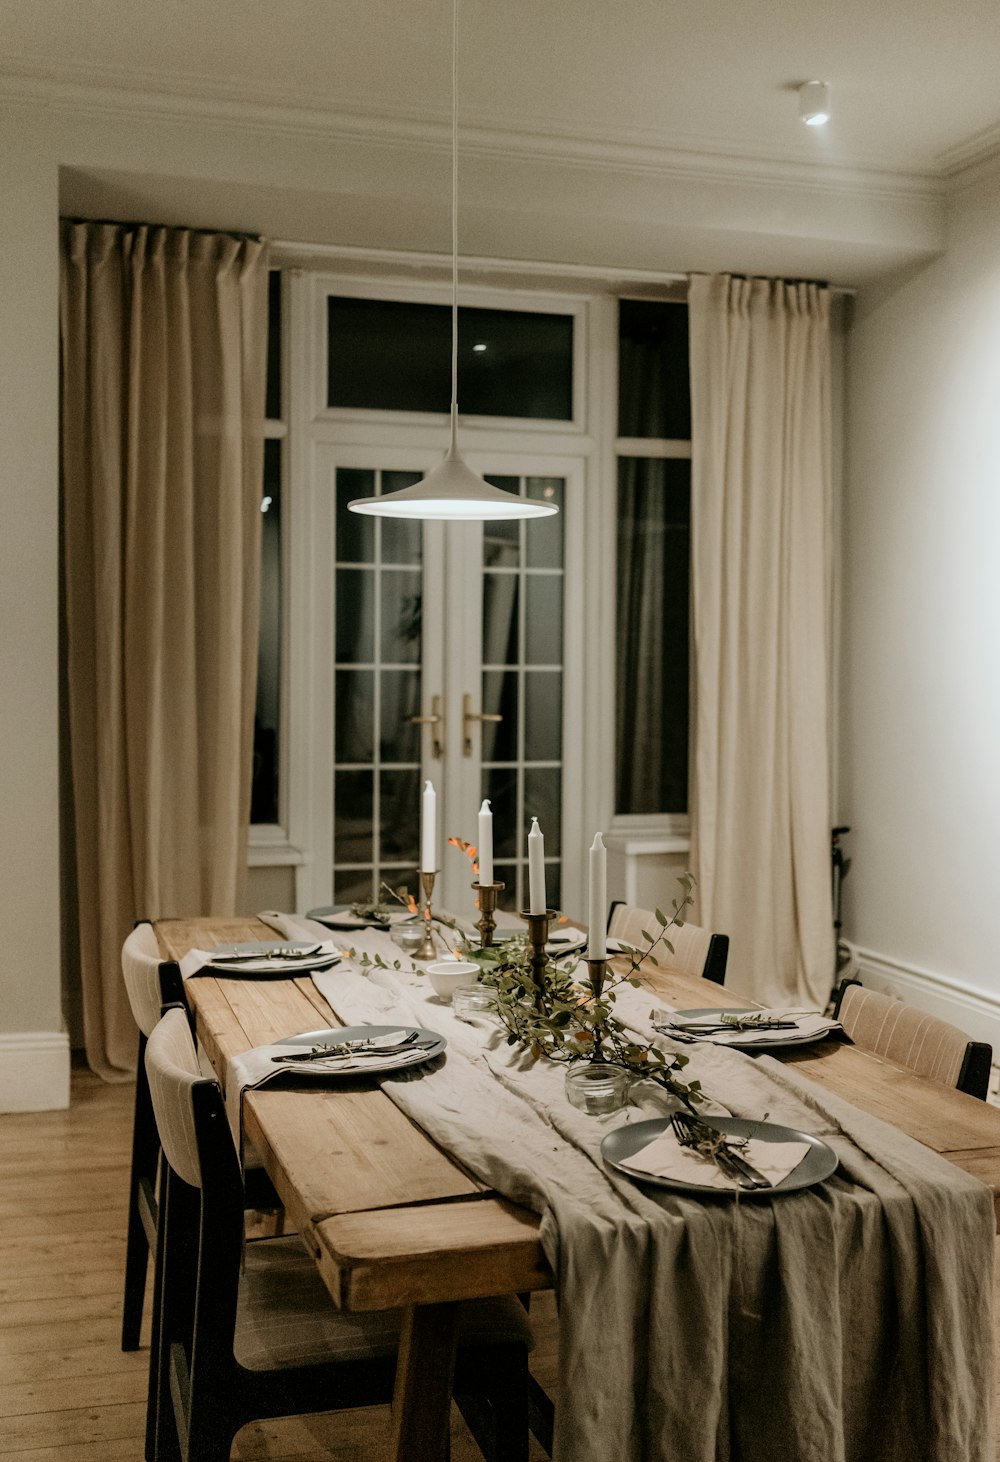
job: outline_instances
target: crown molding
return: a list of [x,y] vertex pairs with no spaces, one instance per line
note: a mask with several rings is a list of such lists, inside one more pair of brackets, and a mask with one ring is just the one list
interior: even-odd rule
[[[295,97],[257,91],[255,101],[248,102],[243,88],[195,77],[172,77],[165,85],[162,75],[79,66],[55,68],[8,60],[0,69],[0,97],[6,100],[95,115],[135,118],[333,139],[340,142],[442,151],[451,150],[450,124],[443,110],[428,108],[377,108],[361,98]],[[925,202],[942,199],[946,186],[940,176],[916,171],[896,171],[862,163],[829,164],[749,150],[738,141],[685,139],[681,146],[637,129],[611,129],[587,133],[556,127],[544,119],[526,119],[516,128],[481,115],[476,122],[461,122],[461,150],[465,156],[508,161],[512,158],[590,170],[757,187],[769,186]]]
[[1000,123],[995,123],[937,155],[935,161],[941,176],[950,181],[962,182],[965,174],[984,166],[990,168],[1000,157]]

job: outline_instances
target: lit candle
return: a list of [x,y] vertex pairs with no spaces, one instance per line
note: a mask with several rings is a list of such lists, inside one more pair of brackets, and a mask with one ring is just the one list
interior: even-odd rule
[[539,828],[537,818],[533,818],[527,841],[528,845],[529,899],[529,913],[540,914],[546,912],[545,876],[544,871],[544,838]]
[[607,894],[606,889],[606,851],[601,834],[597,832],[589,851],[589,938],[588,957],[592,959],[605,959],[607,954],[606,923]]
[[436,794],[432,783],[428,780],[425,784],[422,797],[421,840],[421,871],[426,872],[436,872]]
[[492,884],[494,880],[493,863],[493,820],[489,799],[484,799],[478,815],[478,831],[479,845],[478,850],[479,872],[478,876],[480,884]]

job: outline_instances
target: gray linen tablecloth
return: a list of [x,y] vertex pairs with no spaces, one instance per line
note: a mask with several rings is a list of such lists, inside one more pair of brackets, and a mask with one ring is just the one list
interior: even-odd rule
[[[563,1094],[564,1069],[549,1063],[530,1064],[505,1044],[496,1026],[459,1023],[405,957],[402,970],[361,972],[349,963],[313,980],[349,1023],[401,1021],[439,1029],[450,1040],[447,1056],[432,1067],[382,1079],[383,1091],[440,1145],[496,1190],[542,1215],[541,1240],[556,1277],[559,1307],[561,1399],[556,1419],[556,1462],[990,1462],[996,1462],[990,1421],[993,1206],[988,1188],[898,1131],[808,1084],[776,1061],[715,1047],[684,1047],[690,1067],[719,1108],[816,1133],[837,1150],[839,1173],[816,1188],[760,1200],[700,1199],[637,1185],[603,1165],[598,1148],[611,1127],[653,1114],[660,1101],[595,1120],[570,1107]],[[617,1007],[646,1036],[648,996],[627,989]],[[387,936],[367,932],[351,941],[392,962],[401,957]]]

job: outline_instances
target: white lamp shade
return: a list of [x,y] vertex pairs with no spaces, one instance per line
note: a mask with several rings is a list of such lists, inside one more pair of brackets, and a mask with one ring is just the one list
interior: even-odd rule
[[468,466],[453,445],[443,461],[416,484],[376,497],[351,501],[348,506],[352,512],[368,515],[400,518],[438,520],[485,520],[531,518],[551,515],[558,511],[556,504],[523,498],[489,484]]

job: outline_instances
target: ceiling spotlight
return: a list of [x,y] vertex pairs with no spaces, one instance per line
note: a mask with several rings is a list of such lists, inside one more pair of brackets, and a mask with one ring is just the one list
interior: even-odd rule
[[799,100],[799,112],[801,120],[810,126],[821,126],[830,119],[829,86],[824,81],[814,80],[803,84],[798,88]]

